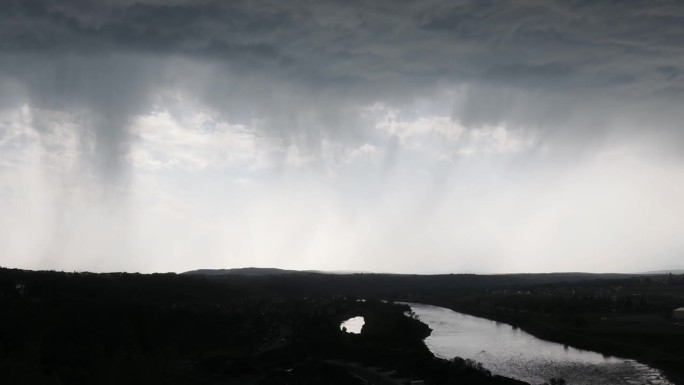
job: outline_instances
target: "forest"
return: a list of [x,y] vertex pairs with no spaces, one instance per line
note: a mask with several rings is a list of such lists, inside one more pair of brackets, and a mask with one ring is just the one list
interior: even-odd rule
[[[420,380],[428,384],[464,383],[475,384],[513,384],[521,382],[493,375],[476,362],[457,357],[450,360],[437,359],[421,341],[430,334],[430,328],[410,315],[408,307],[395,302],[410,301],[439,305],[515,325],[543,338],[580,347],[642,360],[664,370],[671,379],[680,379],[684,353],[684,328],[673,324],[670,311],[683,303],[684,275],[627,276],[619,275],[561,274],[484,276],[478,275],[414,275],[293,273],[273,271],[262,274],[148,274],[33,271],[1,268],[0,279],[0,382],[16,384],[156,383],[177,384],[236,383],[255,384],[388,382],[397,384]],[[366,323],[359,335],[340,330],[340,321],[353,316],[364,316]]]

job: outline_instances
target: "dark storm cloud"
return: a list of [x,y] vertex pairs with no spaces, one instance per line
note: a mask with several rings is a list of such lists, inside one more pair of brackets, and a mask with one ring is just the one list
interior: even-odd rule
[[204,2],[162,1],[138,2],[69,0],[60,2],[25,0],[1,2],[2,52],[80,53],[85,54],[129,52],[182,55],[195,58],[208,57],[238,66],[276,71],[300,81],[327,82],[334,86],[339,79],[376,82],[390,80],[408,83],[443,80],[492,82],[556,87],[561,84],[589,87],[597,83],[602,87],[648,82],[643,91],[653,91],[680,82],[684,20],[683,6],[675,1],[521,1],[399,2],[393,1],[365,2],[303,1],[295,2],[259,1]]
[[[377,101],[400,106],[440,88],[467,86],[466,103],[456,108],[457,118],[471,124],[505,122],[540,125],[574,114],[599,115],[625,104],[649,105],[645,113],[674,123],[679,117],[678,104],[683,101],[684,77],[684,5],[678,1],[371,1],[162,1],[13,0],[0,2],[0,69],[2,76],[25,86],[25,96],[35,105],[51,108],[86,108],[92,112],[98,144],[116,158],[126,140],[125,128],[129,116],[149,109],[149,97],[161,88],[176,86],[187,88],[206,103],[232,116],[259,117],[285,133],[292,132],[313,142],[321,129],[337,136],[354,125],[348,109]],[[320,120],[317,126],[296,117],[299,112],[314,111]],[[168,67],[170,58],[182,58],[200,66]]]

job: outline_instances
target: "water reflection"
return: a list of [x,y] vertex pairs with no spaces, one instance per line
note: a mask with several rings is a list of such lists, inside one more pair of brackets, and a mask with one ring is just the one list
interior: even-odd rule
[[425,341],[429,349],[437,356],[448,359],[456,356],[473,359],[480,362],[493,373],[515,378],[534,384],[540,384],[554,377],[564,378],[568,384],[578,385],[623,384],[670,384],[659,371],[632,360],[621,359],[542,340],[509,325],[452,311],[444,308],[419,304],[410,304],[412,309],[421,321],[429,325],[434,331]]
[[340,329],[345,330],[350,333],[360,334],[362,328],[365,323],[364,317],[359,316],[348,319],[340,324]]

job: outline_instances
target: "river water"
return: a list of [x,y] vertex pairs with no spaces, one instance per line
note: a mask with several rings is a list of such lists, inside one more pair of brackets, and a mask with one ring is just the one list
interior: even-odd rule
[[432,334],[424,340],[427,346],[435,356],[447,359],[457,356],[466,359],[472,359],[480,362],[493,373],[522,380],[534,385],[541,384],[552,378],[564,378],[568,385],[581,385],[624,384],[643,385],[647,384],[672,385],[659,371],[633,360],[611,357],[594,352],[577,349],[537,338],[510,325],[460,313],[445,308],[428,305],[411,303],[410,306],[419,319],[433,329]]

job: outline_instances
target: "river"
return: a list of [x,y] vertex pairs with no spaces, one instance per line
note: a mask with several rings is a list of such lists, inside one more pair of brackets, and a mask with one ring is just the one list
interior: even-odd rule
[[657,370],[634,360],[605,356],[599,353],[577,349],[560,344],[542,340],[510,325],[468,315],[437,306],[409,303],[413,311],[419,319],[433,329],[432,334],[424,340],[427,346],[435,356],[447,359],[457,356],[466,359],[472,359],[480,362],[493,373],[522,380],[534,385],[541,384],[552,378],[564,378],[568,385],[582,385],[623,384],[644,385],[648,384],[673,385]]

